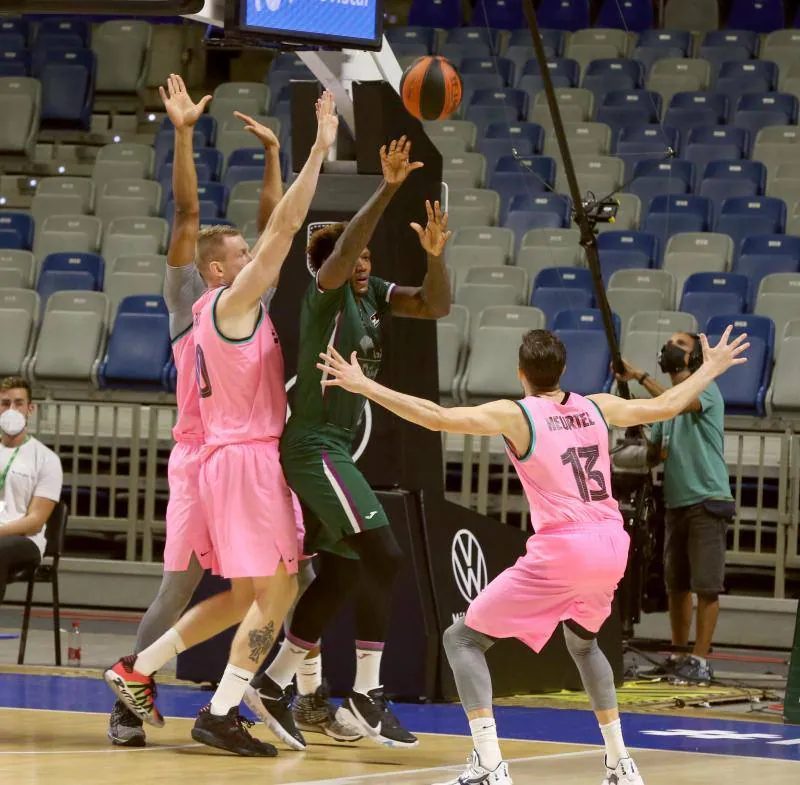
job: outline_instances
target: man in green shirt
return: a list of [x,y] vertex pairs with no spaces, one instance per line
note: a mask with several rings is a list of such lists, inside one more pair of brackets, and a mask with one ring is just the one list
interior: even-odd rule
[[[735,512],[724,454],[724,401],[716,383],[712,383],[679,416],[652,427],[648,457],[652,466],[664,461],[663,486],[666,514],[664,558],[665,581],[668,593],[673,646],[688,646],[692,617],[692,592],[697,595],[696,639],[692,655],[681,658],[671,656],[666,671],[673,672],[675,683],[708,683],[714,676],[707,660],[719,612],[719,595],[724,589],[724,577],[727,527]],[[670,375],[673,386],[688,378],[703,362],[699,338],[696,334],[679,332],[673,335],[660,351],[659,362],[662,371]],[[665,389],[641,370],[626,363],[625,380],[638,380],[652,396],[659,396]]]
[[377,376],[382,360],[382,321],[390,315],[436,320],[450,312],[450,286],[442,255],[448,238],[447,217],[438,204],[427,203],[427,225],[410,224],[427,255],[427,272],[421,287],[399,286],[372,275],[372,259],[367,246],[383,212],[409,174],[424,164],[410,162],[411,143],[404,137],[381,149],[383,182],[351,222],[328,225],[311,236],[308,252],[309,266],[316,274],[302,301],[298,366],[291,415],[281,441],[281,458],[286,479],[303,503],[307,553],[318,552],[318,576],[299,600],[279,654],[255,686],[262,701],[258,714],[270,728],[278,725],[295,738],[300,730],[331,734],[330,709],[322,682],[313,694],[298,694],[293,716],[272,696],[279,696],[308,655],[316,651],[322,634],[345,600],[358,590],[356,605],[356,680],[337,717],[379,744],[394,747],[416,747],[417,739],[400,725],[387,704],[380,681],[380,664],[391,608],[392,590],[404,556],[395,539],[382,505],[352,458],[354,437],[365,407],[364,397],[322,386],[323,374],[317,367],[320,353],[332,345],[347,357],[354,351],[369,378]]

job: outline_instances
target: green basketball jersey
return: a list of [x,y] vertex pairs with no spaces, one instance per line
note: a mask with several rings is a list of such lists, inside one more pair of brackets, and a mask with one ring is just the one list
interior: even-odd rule
[[342,356],[349,360],[351,353],[356,350],[359,364],[368,378],[375,378],[379,372],[382,356],[381,319],[390,309],[389,299],[394,285],[374,276],[370,278],[367,293],[359,299],[355,297],[349,280],[336,290],[320,291],[315,281],[311,283],[303,299],[301,310],[300,343],[296,384],[292,395],[290,429],[312,427],[326,424],[354,432],[364,409],[364,398],[336,387],[323,388],[320,384],[322,373],[316,366],[319,361],[319,354],[332,344]]

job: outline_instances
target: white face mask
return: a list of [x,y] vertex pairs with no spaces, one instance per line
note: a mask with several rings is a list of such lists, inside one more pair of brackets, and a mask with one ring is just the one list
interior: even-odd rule
[[17,410],[12,409],[8,409],[0,415],[0,430],[10,437],[14,437],[20,434],[26,428],[27,422],[25,416]]

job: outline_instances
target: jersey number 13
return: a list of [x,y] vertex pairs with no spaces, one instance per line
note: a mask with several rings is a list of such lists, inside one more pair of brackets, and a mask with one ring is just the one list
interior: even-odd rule
[[[593,469],[599,457],[599,445],[594,445],[579,447],[571,447],[560,456],[563,465],[571,465],[578,491],[583,502],[603,501],[609,497],[604,477],[601,471]],[[597,486],[597,490],[589,489],[588,483],[591,479]]]

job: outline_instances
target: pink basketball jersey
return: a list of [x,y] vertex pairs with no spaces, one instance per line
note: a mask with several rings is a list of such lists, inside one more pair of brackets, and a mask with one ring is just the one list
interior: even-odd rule
[[528,456],[517,457],[507,446],[507,451],[521,481],[530,506],[533,528],[537,531],[569,522],[593,524],[598,523],[623,524],[617,503],[611,494],[611,479],[608,429],[600,411],[591,400],[570,392],[564,403],[549,398],[530,396],[518,403],[531,423],[533,441]]
[[230,340],[222,336],[215,323],[216,303],[225,288],[218,288],[207,292],[193,305],[195,354],[195,372],[206,445],[214,447],[228,444],[279,439],[285,424],[287,402],[285,389],[283,357],[277,334],[263,304],[259,303],[260,313],[252,337],[240,340]]
[[200,399],[195,374],[195,355],[196,351],[193,331],[191,327],[174,341],[172,346],[177,375],[176,389],[177,419],[173,431],[173,436],[176,442],[187,443],[202,443],[204,436],[204,431],[200,409]]

